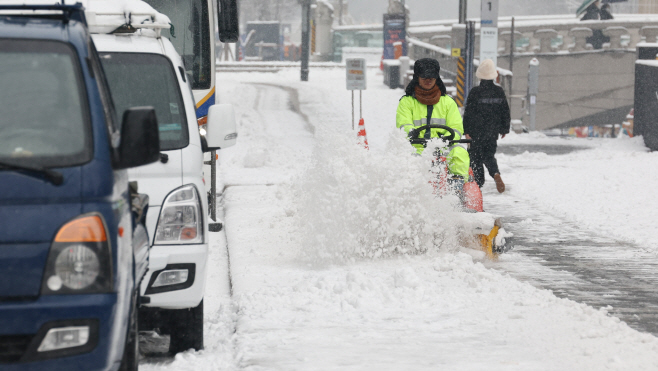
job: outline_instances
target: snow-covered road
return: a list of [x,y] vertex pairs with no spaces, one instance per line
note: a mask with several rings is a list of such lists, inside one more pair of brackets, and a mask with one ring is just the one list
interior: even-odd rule
[[[220,101],[234,103],[240,116],[238,146],[221,152],[220,182],[225,189],[222,199],[225,233],[214,234],[206,299],[206,350],[179,354],[172,360],[144,360],[143,368],[149,370],[483,370],[658,370],[658,338],[632,329],[605,310],[564,299],[500,271],[508,270],[520,278],[552,275],[554,283],[566,284],[577,279],[573,272],[560,273],[528,257],[521,248],[496,262],[488,262],[481,252],[462,248],[448,234],[439,238],[419,228],[422,239],[434,244],[424,253],[391,253],[391,245],[412,246],[419,238],[388,228],[413,211],[424,219],[434,211],[441,224],[428,219],[426,224],[447,231],[460,224],[448,201],[434,200],[415,171],[394,131],[394,114],[400,92],[387,89],[373,70],[369,75],[369,90],[364,93],[364,111],[371,150],[367,152],[356,145],[351,128],[349,93],[344,88],[344,70],[313,71],[310,83],[298,83],[298,70],[274,74],[238,73],[217,76],[221,84]],[[526,213],[519,226],[550,217],[548,225],[559,225],[560,218],[575,223],[587,213],[571,212],[562,202],[539,201],[525,194],[535,186],[526,176],[542,177],[537,170],[543,162],[552,177],[561,170],[542,157],[531,167],[533,156],[500,155],[501,170],[508,174],[509,194],[492,194],[490,182],[485,188],[486,206],[503,214]],[[382,247],[353,248],[359,234],[380,236]],[[582,249],[568,252],[575,260],[601,258],[593,251]],[[644,156],[628,154],[638,148],[636,143],[617,149],[622,157]],[[291,101],[289,91],[272,85],[296,89],[299,95]],[[587,167],[561,169],[570,176]],[[547,242],[559,247],[568,235]],[[535,144],[546,144],[542,138],[529,139]],[[380,204],[396,205],[397,209],[379,208]],[[615,228],[615,236],[623,236],[624,228]],[[308,120],[293,111],[291,107],[298,107]],[[228,290],[228,257],[232,290]],[[587,161],[574,155],[567,161]],[[524,206],[512,207],[514,202],[527,202]],[[409,193],[403,186],[418,186]],[[544,213],[553,205],[555,214]],[[578,198],[563,197],[574,204]],[[644,231],[638,238],[651,238]],[[577,236],[587,240],[587,232]]]

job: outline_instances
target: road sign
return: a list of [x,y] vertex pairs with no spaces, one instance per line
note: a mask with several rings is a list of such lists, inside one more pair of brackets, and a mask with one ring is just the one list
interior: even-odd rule
[[498,6],[499,0],[482,0],[481,5],[481,27],[493,27],[497,28],[498,18]]
[[498,28],[490,27],[481,27],[480,34],[480,62],[490,58],[494,63],[497,67],[498,46]]
[[366,90],[366,60],[363,58],[350,58],[346,60],[346,84],[347,90]]
[[497,26],[498,20],[498,4],[499,0],[481,0],[481,4],[480,57],[480,62],[490,58],[493,61],[495,66],[497,66],[498,44],[498,30]]

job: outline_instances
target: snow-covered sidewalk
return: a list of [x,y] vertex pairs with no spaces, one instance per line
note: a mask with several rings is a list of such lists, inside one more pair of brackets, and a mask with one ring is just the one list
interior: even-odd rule
[[[180,354],[168,365],[148,365],[147,369],[348,370],[658,370],[658,338],[635,331],[605,311],[561,298],[485,266],[482,253],[459,247],[449,235],[436,236],[435,228],[447,230],[460,224],[448,201],[435,200],[412,170],[420,163],[407,159],[396,138],[394,127],[395,110],[401,91],[386,88],[375,70],[369,71],[369,89],[364,94],[364,114],[371,150],[367,152],[356,146],[350,120],[350,93],[344,88],[344,70],[314,70],[308,83],[298,82],[299,70],[289,70],[274,74],[242,73],[219,75],[220,101],[234,103],[240,116],[238,145],[221,153],[220,181],[225,188],[223,200],[233,293],[232,298],[209,291],[208,298],[216,312],[206,311],[206,351]],[[601,206],[611,191],[629,190],[625,177],[606,187],[599,177],[592,196],[577,197],[578,187],[605,170],[604,163],[634,159],[657,161],[653,155],[642,152],[636,140],[603,143],[601,148],[572,154],[567,165],[536,155],[499,156],[502,172],[508,170],[509,197],[529,198],[539,206],[564,213],[566,218],[604,223],[601,210],[617,220],[615,232],[621,236],[642,221],[627,217],[617,198]],[[420,225],[412,236],[399,222],[417,216],[435,229],[429,232]],[[378,238],[379,246],[355,247],[360,233]],[[654,216],[656,200],[647,200],[635,209],[647,216]],[[424,254],[402,249],[391,252],[395,246],[422,246],[433,244]],[[542,142],[551,138],[511,136],[504,140]],[[298,97],[290,102],[286,91],[264,83],[297,89]],[[648,232],[634,235],[648,242],[655,227],[646,225]],[[432,210],[442,210],[437,222],[427,217]],[[291,111],[288,107],[297,106],[309,121]],[[222,276],[220,258],[213,274]],[[629,165],[635,180],[640,178],[634,165]],[[564,180],[558,187],[547,179]],[[208,290],[222,290],[209,284]],[[568,190],[575,193],[558,197]],[[617,169],[605,176],[616,176]]]

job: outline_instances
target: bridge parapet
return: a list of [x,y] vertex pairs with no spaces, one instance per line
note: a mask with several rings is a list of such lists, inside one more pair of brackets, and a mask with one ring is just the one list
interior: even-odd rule
[[[593,31],[600,30],[610,35],[612,42],[604,44],[604,48],[611,49],[634,49],[638,42],[655,42],[658,35],[658,15],[636,14],[618,14],[615,19],[602,21],[598,20],[581,21],[571,15],[553,16],[527,16],[515,17],[515,38],[517,44],[515,52],[536,53],[552,53],[588,50],[577,40],[581,36],[580,29],[587,28]],[[409,35],[424,42],[431,42],[431,40],[443,35],[449,36],[451,32],[451,24],[456,21],[438,21],[433,24],[412,22],[409,28]],[[508,54],[510,50],[509,37],[511,30],[511,18],[505,16],[499,20],[499,49],[501,54]],[[548,34],[542,30],[552,30],[556,32],[555,36],[550,39],[551,46],[546,45],[546,38]],[[518,42],[525,42],[522,47]],[[478,23],[475,28],[479,30]],[[479,36],[478,30],[475,37]],[[476,47],[480,44],[476,42]]]

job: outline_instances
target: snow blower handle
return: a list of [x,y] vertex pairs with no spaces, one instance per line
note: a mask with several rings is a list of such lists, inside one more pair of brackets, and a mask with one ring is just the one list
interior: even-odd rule
[[450,147],[451,146],[457,143],[466,144],[470,144],[472,143],[472,139],[468,139],[464,138],[465,139],[454,140],[449,142]]
[[424,130],[438,129],[442,129],[448,131],[449,135],[440,135],[439,138],[445,141],[452,141],[455,137],[455,130],[446,125],[434,124],[429,124],[418,127],[409,131],[408,136],[409,140],[411,144],[420,144],[426,146],[428,139],[423,138],[419,138],[420,132]]

